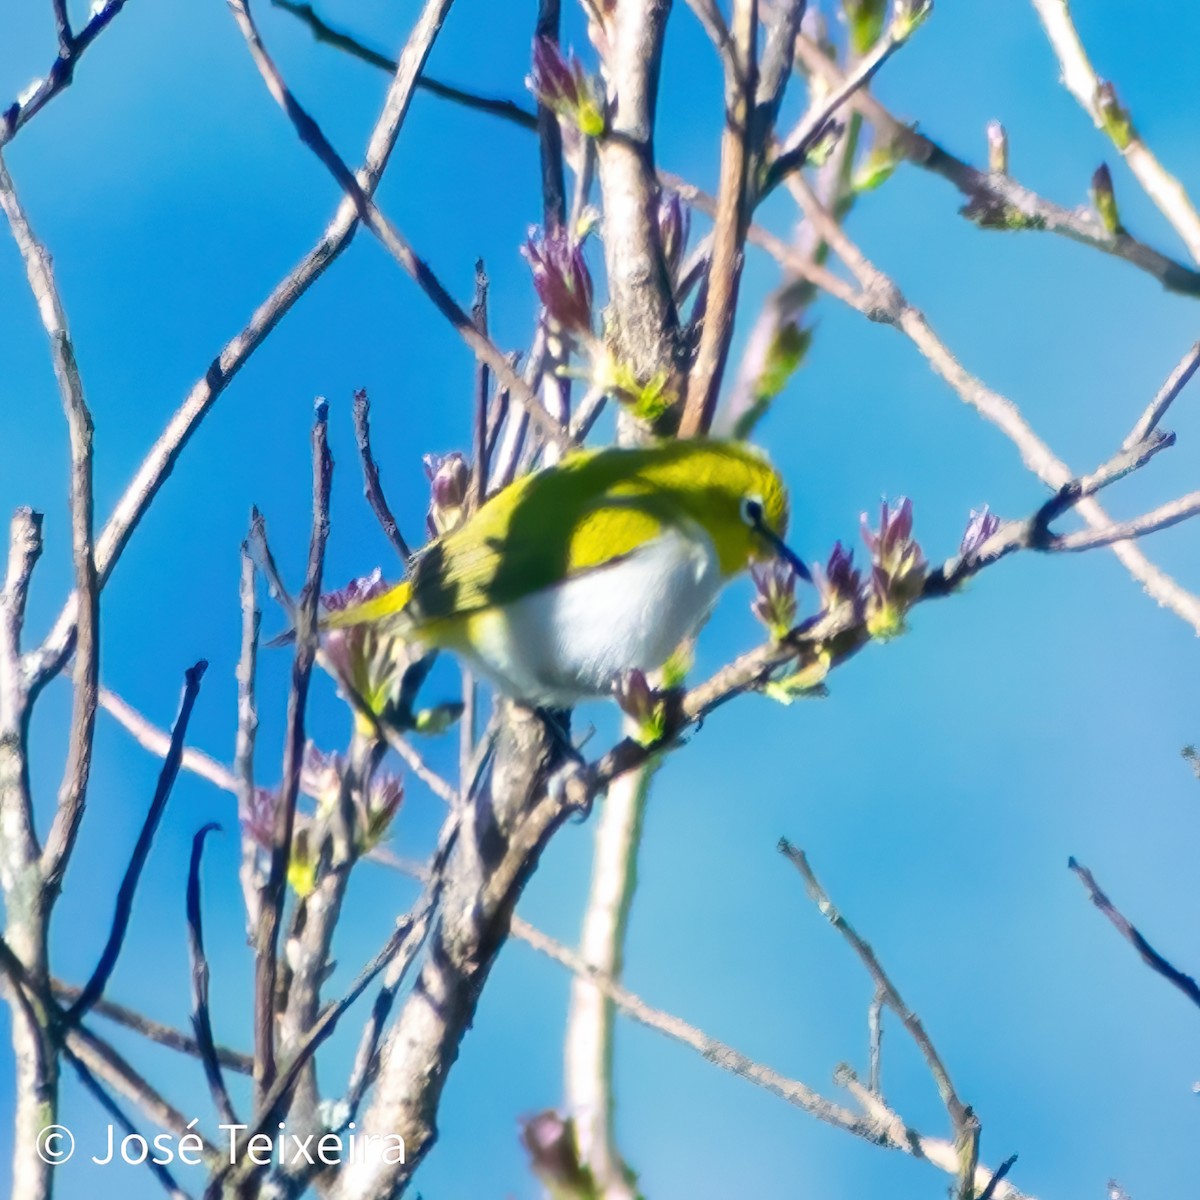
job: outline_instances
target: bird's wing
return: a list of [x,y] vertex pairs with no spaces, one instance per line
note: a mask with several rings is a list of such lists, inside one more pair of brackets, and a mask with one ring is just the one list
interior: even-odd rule
[[410,577],[412,592],[407,612],[417,624],[456,616],[485,607],[505,604],[568,578],[612,563],[659,534],[665,526],[673,523],[673,514],[660,491],[626,470],[613,471],[607,455],[576,454],[554,468],[523,478],[488,502],[464,527],[430,544],[415,559]]

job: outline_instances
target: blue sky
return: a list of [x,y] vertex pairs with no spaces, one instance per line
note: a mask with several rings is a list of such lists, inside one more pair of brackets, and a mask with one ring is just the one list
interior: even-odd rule
[[[752,697],[723,709],[659,775],[649,810],[626,978],[643,997],[831,1095],[838,1062],[864,1067],[869,982],[773,848],[780,834],[805,847],[835,900],[875,947],[981,1117],[986,1160],[1021,1154],[1014,1180],[1037,1197],[1098,1197],[1114,1175],[1136,1199],[1187,1194],[1200,1169],[1195,1010],[1139,964],[1088,903],[1065,863],[1075,853],[1170,957],[1200,968],[1200,895],[1195,872],[1200,790],[1178,751],[1200,735],[1195,634],[1143,596],[1111,555],[1009,560],[954,599],[916,613],[909,635],[861,655],[832,679],[829,699],[786,708]],[[53,253],[97,425],[97,510],[104,515],[190,384],[324,226],[338,193],[267,96],[224,4],[131,4],[84,60],[74,84],[5,153],[36,228]],[[376,244],[363,234],[242,371],[188,448],[104,593],[103,680],[162,725],[172,718],[184,668],[203,655],[212,663],[193,724],[195,744],[228,761],[234,732],[238,549],[251,503],[264,510],[284,573],[298,579],[307,535],[307,438],[313,396],[329,397],[336,462],[331,580],[395,564],[361,498],[348,413],[354,387],[369,387],[386,485],[405,529],[419,531],[426,493],[419,455],[467,445],[472,364],[463,346]],[[1196,332],[1200,310],[1124,264],[1047,235],[983,233],[961,219],[949,185],[907,166],[853,212],[850,233],[901,284],[967,366],[1014,400],[1061,457],[1081,471],[1106,458]],[[811,355],[761,430],[792,488],[796,548],[812,558],[857,533],[858,514],[884,494],[914,497],[918,536],[932,559],[952,553],[970,507],[1024,516],[1045,494],[1008,442],[966,409],[900,336],[823,300]],[[930,1197],[947,1182],[929,1168],[847,1138],[645,1029],[621,1024],[617,1052],[620,1142],[648,1197]],[[1084,203],[1092,169],[1109,158],[1127,226],[1174,255],[1185,252],[1067,93],[1029,5],[943,5],[878,79],[878,95],[948,148],[979,161],[987,119],[1005,121],[1016,177],[1062,204]],[[380,195],[384,207],[462,300],[481,254],[492,278],[492,331],[502,347],[524,345],[535,307],[519,245],[540,211],[534,143],[520,131],[419,94]],[[504,950],[445,1096],[439,1145],[419,1176],[421,1194],[442,1200],[537,1196],[516,1138],[516,1118],[559,1101],[567,977],[516,943]],[[252,964],[243,944],[232,799],[189,777],[176,788],[110,996],[182,1025],[189,1005],[183,890],[190,836],[206,819],[224,822],[204,867],[218,1038],[247,1046]],[[47,550],[31,594],[30,635],[45,631],[69,588],[65,437],[45,342],[10,238],[0,237],[0,511],[26,502],[46,512]],[[1200,39],[1200,11],[1176,4],[1078,0],[1080,32],[1165,163],[1198,195],[1195,76],[1184,48]],[[54,929],[57,971],[77,982],[91,969],[158,765],[102,715],[90,805]],[[345,156],[357,160],[387,80],[337,54],[264,3],[262,30],[289,80]],[[709,187],[715,179],[721,91],[713,55],[680,3],[665,68],[658,150],[663,165]],[[433,75],[489,93],[522,98],[534,6],[458,0],[430,62]],[[521,903],[521,915],[568,942],[576,938],[589,865],[590,826],[561,832]],[[374,952],[412,888],[367,865],[350,892],[334,988]],[[1196,486],[1197,403],[1189,392],[1170,414],[1180,444],[1111,499],[1126,516]],[[15,95],[50,64],[54,43],[49,5],[27,3],[2,19],[0,96]],[[925,1133],[946,1132],[934,1088],[894,1022],[885,1043],[888,1099]],[[417,4],[329,0],[322,12],[387,51],[400,46]],[[181,1108],[213,1126],[198,1066],[114,1037]],[[61,683],[44,698],[34,727],[35,781],[43,814],[52,802],[70,698]],[[697,671],[716,666],[760,635],[736,586],[702,637]],[[62,1195],[152,1197],[157,1187],[144,1171],[64,1167]],[[275,777],[288,665],[265,661],[260,773]],[[398,853],[420,855],[435,837],[440,805],[414,783],[393,837]],[[1152,538],[1145,549],[1195,590],[1200,584],[1195,526]],[[322,685],[313,704],[313,735],[329,750],[345,739],[345,714]],[[62,1116],[85,1139],[99,1137],[101,1112],[69,1083]],[[757,251],[747,259],[743,314],[750,315],[777,273]],[[352,1029],[331,1042],[322,1074],[333,1094],[353,1047]],[[0,1056],[0,1151],[7,1157],[10,1063]],[[765,215],[785,232],[791,215],[776,202]],[[430,755],[448,765],[452,738]]]

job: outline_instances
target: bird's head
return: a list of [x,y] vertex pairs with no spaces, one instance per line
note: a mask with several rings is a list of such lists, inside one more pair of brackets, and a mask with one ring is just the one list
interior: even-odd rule
[[733,576],[754,563],[783,556],[802,577],[808,578],[808,570],[784,542],[789,516],[788,492],[779,474],[762,451],[744,443],[714,440],[699,440],[665,444],[661,449],[664,458],[657,472],[663,485],[676,495],[688,518],[702,526],[715,545],[723,574]]

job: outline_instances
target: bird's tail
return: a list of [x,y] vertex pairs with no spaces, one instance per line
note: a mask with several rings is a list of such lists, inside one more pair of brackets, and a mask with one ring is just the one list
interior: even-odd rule
[[408,581],[403,581],[386,591],[355,604],[329,612],[320,622],[321,630],[333,630],[368,624],[395,623],[404,613],[411,598],[412,588]]
[[[375,624],[402,625],[403,615],[411,597],[411,584],[406,580],[385,591],[362,601],[327,613],[319,620],[318,627],[321,632]],[[292,643],[295,639],[295,630],[289,630],[268,641],[268,647],[276,647]]]

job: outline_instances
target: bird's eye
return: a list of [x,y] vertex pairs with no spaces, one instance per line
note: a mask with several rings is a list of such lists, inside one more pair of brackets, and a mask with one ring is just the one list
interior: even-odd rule
[[744,522],[752,528],[757,528],[764,524],[764,514],[762,497],[755,495],[742,498],[740,505],[740,515]]

